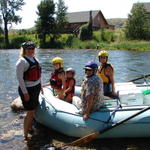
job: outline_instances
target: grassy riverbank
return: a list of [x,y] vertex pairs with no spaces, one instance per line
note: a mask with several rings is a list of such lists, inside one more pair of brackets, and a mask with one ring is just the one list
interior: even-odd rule
[[[48,37],[47,38],[45,45],[43,45],[44,48],[48,48],[65,49],[96,49],[96,45],[99,44],[100,48],[99,46],[100,49],[121,50],[131,50],[146,51],[150,51],[150,41],[126,40],[124,32],[122,29],[111,31],[113,30],[107,30],[101,31],[101,30],[93,32],[93,39],[89,41],[82,41],[76,36],[72,34],[61,34],[58,39],[54,42],[49,42],[50,40],[51,35]],[[40,47],[39,40],[37,36],[34,32],[25,32],[25,33],[17,31],[11,31],[13,32],[9,32],[9,34],[10,44],[8,48],[12,49],[15,48],[20,48],[21,43],[28,40],[32,40],[32,41],[36,42],[37,46]],[[4,37],[2,36],[0,36],[0,49],[4,49],[5,48],[4,41]]]
[[109,30],[106,30],[103,34],[103,36],[101,31],[98,31],[94,32],[93,36],[93,40],[87,41],[83,41],[79,40],[79,38],[73,36],[63,35],[61,36],[60,41],[64,41],[64,48],[67,49],[95,49],[97,44],[100,46],[100,49],[120,50],[131,50],[146,51],[150,51],[150,41],[146,41],[132,40],[127,40],[123,31],[121,30],[117,30],[113,31]]
[[99,44],[101,50],[102,49],[108,50],[106,49],[113,50],[130,50],[145,51],[150,51],[150,42],[146,41],[129,41],[113,42],[104,42],[88,41],[82,42],[77,40],[77,41],[74,42],[71,47],[69,47],[65,46],[65,49],[71,49],[69,48],[74,49],[96,49],[96,45]]

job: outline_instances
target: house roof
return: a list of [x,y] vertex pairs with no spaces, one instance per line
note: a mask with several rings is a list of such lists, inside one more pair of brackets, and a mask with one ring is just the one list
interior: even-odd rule
[[[146,10],[146,11],[150,13],[150,2],[146,3],[142,2],[144,3],[141,2],[140,4],[143,4]],[[138,4],[139,3],[134,3],[134,5]]]
[[[67,13],[67,18],[69,23],[82,22],[88,22],[89,21],[90,11],[83,11],[81,12],[77,12]],[[92,11],[92,18],[93,18],[100,12],[102,11],[96,10],[94,11]]]
[[150,12],[150,3],[143,3],[145,8],[147,12]]

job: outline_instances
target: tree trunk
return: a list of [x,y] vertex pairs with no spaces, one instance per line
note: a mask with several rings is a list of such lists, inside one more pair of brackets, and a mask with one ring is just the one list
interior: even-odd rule
[[5,47],[7,48],[9,44],[8,33],[7,22],[8,21],[4,20],[4,30],[5,42]]

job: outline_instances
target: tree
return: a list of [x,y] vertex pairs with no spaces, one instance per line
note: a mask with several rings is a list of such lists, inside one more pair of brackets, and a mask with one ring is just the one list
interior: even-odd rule
[[65,5],[64,1],[62,0],[58,0],[57,8],[56,15],[56,19],[57,33],[64,33],[65,27],[66,23],[67,25],[67,20],[66,16],[67,8]]
[[0,34],[4,33],[3,32],[2,27],[2,20],[0,15]]
[[90,11],[90,14],[88,26],[89,38],[90,39],[92,39],[93,35],[93,29],[92,16],[92,11]]
[[130,39],[136,39],[138,40],[147,39],[147,34],[146,32],[148,29],[149,28],[148,23],[146,11],[143,4],[139,3],[135,4],[134,4],[130,14],[129,13],[128,18],[125,30],[126,37]]
[[55,26],[55,21],[54,17],[55,11],[55,5],[53,1],[54,0],[43,0],[38,6],[38,13],[37,11],[38,18],[36,22],[36,29],[38,36],[40,40],[40,45],[43,45],[44,46],[46,42],[46,35],[50,34],[51,32],[52,34]]
[[9,43],[8,32],[8,25],[13,23],[17,24],[19,22],[20,24],[21,20],[21,17],[18,15],[16,15],[16,12],[22,9],[22,7],[25,3],[24,4],[24,0],[0,0],[0,13],[1,13],[4,26],[4,30],[5,42],[6,47],[8,47]]
[[82,26],[81,26],[79,34],[79,39],[83,41],[86,40],[91,40],[93,36],[93,32],[92,19],[92,13],[90,10],[89,15],[89,22],[86,24]]

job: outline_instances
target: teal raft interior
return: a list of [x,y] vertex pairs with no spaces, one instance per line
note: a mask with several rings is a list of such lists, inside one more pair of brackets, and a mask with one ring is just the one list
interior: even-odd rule
[[[82,115],[78,114],[78,109],[75,105],[71,104],[59,99],[54,96],[51,87],[44,87],[44,95],[40,94],[39,100],[40,104],[37,110],[35,118],[38,122],[63,134],[74,137],[82,137],[87,135],[96,131],[100,131],[109,126],[118,122],[119,121],[128,117],[139,111],[149,105],[150,105],[150,84],[136,84],[129,82],[125,83],[116,83],[116,89],[119,93],[119,99],[113,99],[105,97],[104,103],[104,107],[101,108],[96,112],[91,113],[90,118],[85,121],[82,119]],[[97,138],[104,138],[127,137],[150,137],[150,109],[141,114],[118,126],[104,133]],[[80,96],[80,92],[81,88],[76,86],[76,96]]]

